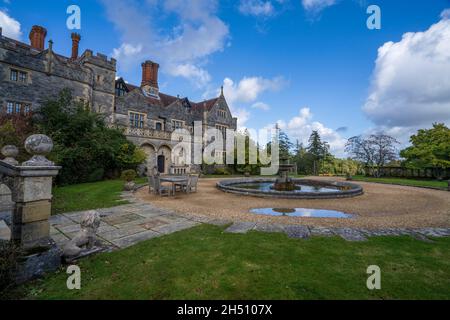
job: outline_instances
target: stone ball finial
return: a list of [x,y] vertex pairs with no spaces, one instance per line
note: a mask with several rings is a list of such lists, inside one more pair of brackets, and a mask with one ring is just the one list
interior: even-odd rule
[[49,154],[53,148],[53,142],[51,138],[45,135],[41,134],[36,134],[27,138],[25,142],[25,148],[27,152],[34,156],[31,159],[23,163],[24,166],[51,166],[55,164],[47,159],[46,159],[45,155]]
[[19,151],[17,147],[13,145],[5,145],[1,150],[2,155],[6,158],[3,161],[7,163],[15,166],[19,164],[17,160],[14,159],[19,155]]

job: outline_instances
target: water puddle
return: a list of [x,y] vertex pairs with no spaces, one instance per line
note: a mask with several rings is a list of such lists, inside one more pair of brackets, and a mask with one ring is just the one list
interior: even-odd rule
[[352,218],[353,216],[349,214],[342,212],[330,210],[315,209],[297,208],[258,208],[250,210],[251,213],[263,215],[279,216],[298,217],[326,218]]

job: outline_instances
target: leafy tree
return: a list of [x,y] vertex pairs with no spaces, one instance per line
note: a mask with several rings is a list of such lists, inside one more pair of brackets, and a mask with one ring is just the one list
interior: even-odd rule
[[[235,149],[234,156],[235,156],[233,168],[235,172],[242,173],[249,173],[253,175],[256,175],[260,173],[260,167],[262,166],[259,159],[259,146],[254,140],[250,138],[248,131],[246,131],[243,133],[237,132],[236,140],[245,137],[245,164],[238,164],[238,154],[237,145],[235,145]],[[250,148],[257,151],[257,164],[250,164]]]
[[349,139],[346,145],[346,150],[352,157],[352,159],[363,162],[366,166],[370,167],[378,178],[380,173],[379,169],[387,163],[398,159],[398,152],[395,146],[400,143],[394,138],[388,135],[381,133],[377,134],[373,134],[366,137],[362,136],[356,136]]
[[36,124],[40,131],[53,139],[55,146],[50,158],[58,164],[62,166],[62,170],[57,177],[58,184],[70,184],[102,180],[107,176],[117,176],[122,169],[133,169],[145,160],[145,153],[129,142],[121,131],[107,127],[103,118],[98,114],[90,112],[88,106],[73,100],[69,90],[63,90],[56,99],[51,99],[45,102],[36,115]]
[[400,156],[406,159],[405,163],[408,167],[417,169],[431,167],[444,168],[442,169],[450,168],[450,129],[442,123],[433,124],[433,128],[427,130],[423,129],[419,130],[418,133],[410,137],[411,146],[401,151]]

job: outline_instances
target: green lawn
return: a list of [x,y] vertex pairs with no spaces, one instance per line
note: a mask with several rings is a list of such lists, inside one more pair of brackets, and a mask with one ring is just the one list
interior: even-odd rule
[[379,178],[360,176],[354,176],[353,179],[357,181],[362,181],[379,183],[392,184],[408,186],[425,187],[430,187],[434,188],[447,189],[447,181],[429,180],[420,180],[400,178]]
[[[127,249],[111,253],[104,253],[80,261],[82,287],[81,291],[69,291],[66,287],[67,275],[64,270],[28,285],[23,289],[28,299],[450,299],[450,239],[437,239],[432,243],[426,243],[407,237],[386,237],[372,238],[366,242],[347,242],[339,238],[315,238],[308,240],[289,239],[286,235],[255,232],[243,235],[223,233],[223,228],[205,225],[144,242]],[[367,275],[366,270],[369,265],[378,265],[381,269],[381,290],[369,291],[366,286]]]
[[[125,201],[119,201],[120,199],[119,195],[123,190],[124,182],[121,180],[109,180],[99,182],[74,185],[54,188],[53,193],[52,214],[58,214],[66,212],[80,211],[93,209],[106,208],[126,204],[128,203]],[[136,183],[144,183],[146,179],[137,179]]]

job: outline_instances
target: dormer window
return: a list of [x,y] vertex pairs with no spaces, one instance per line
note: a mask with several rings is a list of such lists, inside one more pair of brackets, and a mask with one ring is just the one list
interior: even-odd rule
[[150,86],[146,86],[142,88],[142,91],[145,96],[148,97],[156,99],[160,99],[159,94],[159,90],[156,88]]

